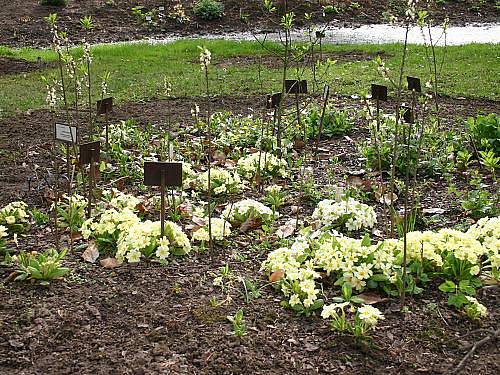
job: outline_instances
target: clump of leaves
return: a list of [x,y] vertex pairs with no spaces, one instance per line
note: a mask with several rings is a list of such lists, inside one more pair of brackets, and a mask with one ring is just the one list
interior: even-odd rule
[[496,155],[500,155],[500,116],[494,113],[487,115],[478,115],[475,119],[472,117],[468,118],[467,123],[467,127],[477,147],[483,150],[493,150]]
[[16,271],[18,275],[14,281],[32,280],[37,281],[42,285],[48,285],[52,280],[61,278],[71,270],[61,266],[61,260],[65,257],[67,250],[64,250],[59,253],[54,249],[50,249],[41,254],[34,252],[27,253],[23,251],[17,256],[13,257],[14,262],[16,262],[18,267]]
[[240,338],[246,335],[247,333],[246,325],[244,319],[244,314],[242,309],[238,310],[234,316],[227,316],[227,319],[232,323],[233,329],[233,334],[238,337]]
[[221,2],[213,0],[200,0],[194,4],[193,9],[193,13],[198,17],[204,20],[212,20],[220,18],[223,16],[224,8],[224,4]]

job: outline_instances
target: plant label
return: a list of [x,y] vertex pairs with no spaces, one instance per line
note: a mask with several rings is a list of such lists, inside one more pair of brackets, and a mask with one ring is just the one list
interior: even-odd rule
[[387,86],[378,85],[376,84],[372,84],[371,87],[371,92],[372,98],[376,100],[387,101],[388,97],[388,91]]
[[182,186],[182,163],[178,162],[144,162],[144,184],[147,186],[162,186],[162,174],[164,181],[164,186],[171,187],[178,187]]
[[267,95],[267,100],[266,105],[267,109],[271,109],[279,107],[281,101],[282,95],[282,93],[280,92],[269,95]]
[[78,141],[77,140],[78,131],[76,126],[71,126],[67,124],[59,123],[55,123],[54,129],[55,139],[62,142],[70,144],[74,144]]
[[403,113],[403,118],[405,122],[409,124],[413,124],[415,121],[414,113],[412,108],[406,106],[402,106],[401,109]]
[[80,165],[84,165],[89,164],[93,161],[94,162],[100,162],[100,141],[95,141],[93,142],[85,143],[80,145],[79,148],[80,156],[79,154]]
[[113,97],[108,97],[97,101],[97,115],[107,114],[113,111]]
[[323,31],[316,31],[316,38],[319,39],[325,38],[325,32]]
[[421,92],[421,82],[419,78],[407,76],[408,88],[409,91]]
[[293,94],[307,94],[308,92],[307,80],[286,80],[285,83],[285,87],[286,93]]
[[329,85],[325,85],[323,92],[323,100],[326,101],[328,100],[330,92],[330,88]]
[[159,6],[159,11],[162,12],[166,9],[165,8],[164,6]]
[[150,16],[146,16],[145,19],[147,22],[151,22],[152,21],[152,17]]

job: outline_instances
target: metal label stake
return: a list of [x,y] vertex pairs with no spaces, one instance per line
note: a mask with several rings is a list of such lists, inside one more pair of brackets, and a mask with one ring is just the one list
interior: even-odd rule
[[377,121],[377,131],[380,131],[380,101],[387,101],[388,97],[388,90],[386,86],[379,85],[375,84],[371,84],[371,92],[372,98],[376,100],[376,107],[377,115],[376,113]]
[[321,115],[319,127],[318,131],[318,135],[316,145],[316,153],[318,152],[319,144],[320,141],[323,128],[324,120],[325,115],[328,101],[330,94],[330,89],[329,85],[325,85],[322,98],[323,100],[323,104],[322,115]]
[[80,161],[80,166],[82,166],[90,164],[89,186],[88,197],[87,216],[91,219],[92,209],[92,201],[93,191],[95,184],[95,163],[100,161],[100,144],[99,140],[94,142],[91,142],[80,145],[80,153],[79,157]]
[[108,97],[97,101],[97,115],[105,115],[105,135],[106,147],[109,148],[109,130],[108,126],[109,114],[113,109],[113,97]]
[[161,210],[160,214],[161,226],[161,237],[164,237],[165,231],[165,187],[182,187],[182,163],[178,162],[161,162],[144,162],[144,184],[147,186],[160,186],[161,202]]

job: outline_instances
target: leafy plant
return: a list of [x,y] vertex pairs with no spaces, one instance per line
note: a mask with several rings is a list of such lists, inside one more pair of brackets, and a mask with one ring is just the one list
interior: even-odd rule
[[221,2],[213,0],[199,0],[194,4],[193,9],[193,13],[198,17],[204,20],[212,20],[220,18],[223,16],[224,8],[224,4]]
[[245,322],[244,317],[244,313],[242,309],[239,309],[234,316],[227,316],[227,318],[232,324],[233,330],[233,334],[239,338],[244,337],[247,333],[246,325]]
[[27,253],[22,250],[17,257],[13,257],[18,265],[17,271],[18,275],[14,281],[33,280],[38,281],[42,285],[48,285],[52,280],[60,278],[67,274],[71,270],[61,266],[61,260],[65,257],[67,250],[64,250],[59,253],[54,249],[50,249],[40,255],[36,252]]
[[497,215],[500,211],[498,204],[499,199],[498,195],[493,195],[485,190],[472,190],[464,194],[457,193],[459,196],[462,195],[462,200],[461,204],[462,208],[468,212],[469,216],[476,219],[484,217],[492,217]]
[[479,115],[474,119],[473,117],[469,117],[467,121],[467,127],[477,147],[478,147],[484,150],[492,149],[496,155],[500,155],[500,116],[494,113],[487,115]]
[[34,220],[36,225],[44,225],[48,223],[49,219],[48,215],[45,214],[41,211],[36,208],[34,208],[31,212],[31,216],[32,216]]
[[[345,135],[350,133],[354,125],[351,113],[345,110],[336,110],[335,108],[328,106],[325,111],[323,122],[322,134],[320,135],[323,137],[329,138],[334,136]],[[307,129],[307,138],[317,138],[321,120],[322,108],[316,107],[312,107],[308,112],[304,119]]]

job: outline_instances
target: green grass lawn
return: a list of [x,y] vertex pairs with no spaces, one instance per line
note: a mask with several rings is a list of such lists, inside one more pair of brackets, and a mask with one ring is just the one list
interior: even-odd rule
[[[163,45],[135,44],[121,44],[97,46],[93,48],[94,60],[92,67],[97,96],[100,77],[107,71],[111,72],[110,90],[118,102],[145,100],[161,96],[164,76],[173,84],[172,94],[178,97],[203,95],[203,77],[198,61],[199,50],[197,46],[203,44],[211,51],[214,62],[233,56],[266,54],[256,42],[240,42],[217,40],[184,40]],[[440,86],[440,93],[454,97],[484,98],[498,100],[500,96],[500,65],[497,60],[500,53],[500,45],[468,45],[447,48]],[[258,78],[258,65],[244,66],[234,64],[224,69],[215,65],[210,70],[212,93],[242,95],[279,90],[281,75],[277,69],[263,68],[260,82]],[[58,73],[55,68],[38,72],[0,77],[0,116],[7,116],[11,111],[43,108],[45,104],[45,87],[40,77]],[[337,94],[350,95],[367,90],[372,82],[384,83],[373,60],[335,64],[324,78]],[[323,48],[331,52],[362,51],[369,53],[384,52],[386,57],[386,65],[396,76],[399,71],[402,49],[401,45],[328,45]],[[426,63],[424,46],[410,46],[408,63],[406,71],[408,75],[419,76],[424,81],[430,78],[429,67]],[[41,57],[45,62],[56,59],[55,54],[48,50],[24,49],[15,50],[0,46],[0,54],[32,60]],[[444,53],[443,49],[437,48],[438,57]],[[290,69],[290,78],[294,78],[295,69]],[[311,77],[311,69],[306,69],[306,77]],[[75,54],[82,52],[75,49]]]

